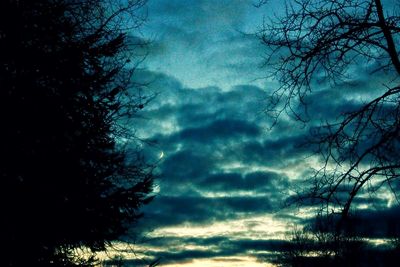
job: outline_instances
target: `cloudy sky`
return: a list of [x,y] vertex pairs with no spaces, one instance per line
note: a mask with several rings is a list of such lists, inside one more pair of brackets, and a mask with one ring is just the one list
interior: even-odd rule
[[[260,29],[264,18],[280,12],[279,1],[273,1],[261,8],[255,8],[255,0],[150,0],[148,4],[148,20],[142,29],[142,38],[149,40],[148,56],[135,73],[136,81],[147,85],[144,92],[159,94],[140,114],[141,118],[137,120],[136,134],[150,144],[144,146],[146,156],[150,161],[158,163],[157,198],[143,210],[145,214],[140,226],[146,234],[135,248],[138,252],[135,261],[152,257],[161,257],[162,266],[268,266],[265,260],[272,252],[280,248],[286,233],[293,225],[300,224],[308,217],[306,212],[292,208],[282,209],[286,199],[293,193],[292,189],[318,164],[316,157],[310,156],[312,148],[301,146],[308,137],[308,127],[283,116],[276,126],[270,130],[272,121],[264,112],[267,96],[277,85],[275,81],[265,78],[266,67],[262,67],[265,48],[253,33]],[[312,122],[331,117],[337,112],[348,109],[355,104],[354,95],[320,88],[310,98],[312,118]],[[359,77],[339,87],[356,89],[370,84],[367,76]],[[389,196],[379,205],[388,205]]]

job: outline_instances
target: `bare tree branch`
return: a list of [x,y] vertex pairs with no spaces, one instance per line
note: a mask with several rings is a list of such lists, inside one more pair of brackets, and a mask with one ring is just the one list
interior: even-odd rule
[[[330,0],[326,1],[306,0],[296,0],[286,6],[286,14],[266,23],[260,33],[260,37],[269,51],[265,64],[271,67],[270,77],[279,80],[280,86],[272,93],[266,112],[276,119],[284,112],[296,119],[305,122],[311,115],[305,113],[308,104],[307,100],[319,78],[329,81],[334,85],[346,78],[354,78],[349,70],[353,66],[370,62],[378,62],[378,66],[369,73],[376,76],[384,71],[395,80],[400,76],[400,62],[397,48],[400,35],[400,17],[385,11],[380,0]],[[324,202],[324,208],[328,213],[340,207],[342,215],[346,217],[354,200],[369,182],[373,188],[384,187],[392,191],[396,190],[390,183],[400,177],[400,160],[398,156],[400,147],[400,85],[383,86],[378,90],[378,96],[371,97],[354,110],[340,114],[337,120],[323,124],[312,132],[313,142],[318,148],[316,152],[323,159],[320,167],[310,181],[311,187],[298,196],[297,200],[313,199]],[[298,106],[304,106],[303,110],[299,110]]]

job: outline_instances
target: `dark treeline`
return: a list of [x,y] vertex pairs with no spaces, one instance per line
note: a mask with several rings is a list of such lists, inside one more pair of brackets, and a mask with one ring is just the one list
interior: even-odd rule
[[22,0],[5,0],[0,2],[0,146],[2,159],[0,167],[1,185],[2,251],[1,266],[88,266],[94,263],[94,258],[79,256],[74,249],[87,248],[89,252],[103,251],[110,242],[125,233],[129,225],[140,217],[138,208],[150,200],[152,177],[149,169],[136,153],[131,152],[118,139],[129,137],[128,133],[119,123],[143,107],[142,99],[136,98],[130,83],[129,48],[125,42],[126,35],[121,28],[121,23],[130,18],[131,12],[143,5],[143,1],[44,0],[40,1]]
[[385,236],[380,236],[380,243],[375,243],[371,242],[370,235],[374,233],[363,233],[358,230],[364,226],[357,218],[349,218],[345,226],[342,221],[341,231],[337,232],[337,223],[342,219],[339,217],[321,217],[319,216],[304,227],[294,228],[288,235],[288,241],[279,250],[275,255],[267,259],[269,261],[281,266],[309,267],[316,266],[352,266],[356,267],[379,266],[395,266],[394,263],[400,261],[400,242],[398,237],[389,232]]

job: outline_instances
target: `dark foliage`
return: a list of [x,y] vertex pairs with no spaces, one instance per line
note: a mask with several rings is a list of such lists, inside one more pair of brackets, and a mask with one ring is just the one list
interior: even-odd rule
[[107,244],[124,234],[130,224],[139,218],[138,208],[149,200],[152,179],[148,168],[135,153],[129,154],[119,140],[126,135],[119,123],[138,109],[143,107],[142,99],[137,99],[129,90],[130,71],[127,65],[129,53],[125,41],[126,36],[120,28],[123,19],[131,18],[129,12],[142,5],[142,1],[109,1],[73,1],[51,0],[43,1],[5,0],[0,2],[0,146],[2,158],[0,168],[1,183],[2,251],[2,266],[50,266],[89,265],[92,261],[76,256],[74,249],[86,247],[92,252],[104,250]]

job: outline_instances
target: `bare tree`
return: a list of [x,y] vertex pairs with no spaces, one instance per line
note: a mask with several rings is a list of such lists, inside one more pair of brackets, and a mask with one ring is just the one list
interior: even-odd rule
[[[387,77],[368,97],[358,103],[357,108],[339,114],[336,120],[326,122],[312,130],[313,139],[317,146],[317,152],[322,158],[322,164],[311,179],[312,187],[300,199],[304,197],[322,200],[324,208],[329,212],[339,210],[345,218],[356,196],[366,188],[373,192],[383,188],[390,189],[397,200],[395,184],[400,175],[400,159],[399,155],[400,141],[400,85],[398,81],[400,73],[400,65],[398,49],[400,37],[400,15],[396,13],[395,8],[385,9],[381,0],[294,0],[285,4],[285,15],[267,21],[260,33],[262,40],[270,51],[265,64],[273,68],[270,74],[280,82],[279,88],[272,94],[267,110],[275,119],[284,113],[302,121],[307,121],[307,98],[315,88],[316,83],[322,80],[329,81],[332,91],[340,83],[356,74],[350,70],[353,66],[365,64],[369,66],[370,81]],[[399,8],[399,3],[389,2]]]
[[333,233],[314,228],[315,227],[311,225],[302,229],[295,228],[288,234],[289,242],[284,246],[282,251],[273,262],[279,266],[295,266],[299,267],[304,266],[310,267],[315,266],[375,266],[379,264],[375,261],[370,265],[373,262],[365,263],[372,258],[367,256],[370,252],[379,257],[379,252],[372,250],[365,241],[355,236],[351,236],[337,235]]

